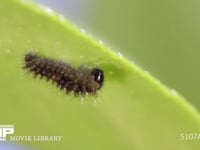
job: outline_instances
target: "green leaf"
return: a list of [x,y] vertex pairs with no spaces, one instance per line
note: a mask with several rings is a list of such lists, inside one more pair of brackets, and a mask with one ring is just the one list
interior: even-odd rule
[[[43,142],[31,141],[17,142],[40,149],[91,149],[100,150],[105,149],[112,150],[125,150],[132,149],[145,150],[158,149],[167,150],[171,149],[194,150],[200,148],[200,144],[197,140],[181,140],[182,136],[186,137],[185,133],[200,133],[200,120],[199,115],[176,91],[168,89],[156,79],[132,63],[93,38],[67,21],[47,8],[39,7],[32,3],[26,3],[22,1],[2,0],[0,7],[0,67],[1,71],[0,78],[0,100],[1,104],[0,115],[0,124],[15,124],[15,136],[25,135],[36,136],[41,136],[62,135],[62,142]],[[72,95],[65,95],[65,93],[60,91],[53,85],[43,80],[35,79],[30,75],[26,75],[25,71],[21,68],[23,64],[24,55],[30,50],[34,50],[42,55],[70,62],[76,66],[83,64],[97,65],[105,71],[105,84],[102,90],[98,93],[99,98],[102,102],[94,106],[95,97],[86,96],[84,99],[85,103],[82,105],[79,98]]]
[[200,2],[195,0],[190,1],[176,0],[171,1],[169,0],[165,1],[155,0],[128,0],[124,2],[113,0],[94,0],[93,4],[94,4],[90,11],[92,15],[88,15],[87,22],[93,30],[97,31],[105,38],[121,51],[122,51],[124,55],[132,59],[138,64],[140,64],[167,85],[174,88],[187,98],[188,101],[195,106],[197,110],[200,110],[200,96],[199,92],[200,86],[200,79],[199,81],[200,72],[199,68],[200,64],[200,53],[199,49],[200,45],[199,39],[200,31],[200,22],[198,18],[200,15]]

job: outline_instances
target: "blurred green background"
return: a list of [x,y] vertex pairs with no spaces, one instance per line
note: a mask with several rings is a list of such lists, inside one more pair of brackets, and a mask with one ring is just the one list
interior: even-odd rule
[[200,83],[200,72],[199,68],[200,62],[200,8],[200,1],[192,0],[150,0],[126,0],[122,1],[116,0],[34,0],[40,3],[44,4],[69,18],[79,26],[85,29],[98,39],[102,39],[106,43],[116,50],[122,53],[126,57],[133,61],[147,71],[160,80],[169,87],[176,90],[190,101],[196,108],[200,109],[199,95]]

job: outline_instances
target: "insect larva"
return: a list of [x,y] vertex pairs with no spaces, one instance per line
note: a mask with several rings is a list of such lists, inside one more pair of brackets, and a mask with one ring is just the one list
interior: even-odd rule
[[29,73],[33,73],[35,77],[38,76],[43,77],[47,79],[47,81],[51,81],[57,85],[61,90],[65,90],[67,94],[68,93],[73,92],[75,96],[85,96],[86,94],[87,93],[91,95],[96,95],[97,91],[102,88],[104,81],[104,73],[102,69],[96,68],[91,69],[83,65],[77,68],[72,67],[69,63],[64,62],[49,58],[42,57],[36,54],[35,52],[31,51],[26,54],[24,59],[25,63],[24,67],[23,68],[27,70]]

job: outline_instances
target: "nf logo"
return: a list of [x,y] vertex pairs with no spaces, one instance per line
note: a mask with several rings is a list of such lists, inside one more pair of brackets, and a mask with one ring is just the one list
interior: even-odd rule
[[6,141],[6,139],[7,135],[15,133],[14,132],[14,125],[0,125],[0,141]]

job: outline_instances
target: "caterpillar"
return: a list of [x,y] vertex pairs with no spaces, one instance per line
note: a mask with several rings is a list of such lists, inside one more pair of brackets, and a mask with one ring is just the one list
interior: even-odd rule
[[102,88],[104,81],[104,73],[102,69],[96,67],[91,69],[85,65],[80,65],[79,67],[75,68],[69,63],[49,58],[42,57],[37,54],[33,51],[30,51],[25,55],[24,59],[25,63],[23,67],[23,69],[27,70],[28,73],[33,73],[35,77],[40,76],[40,78],[46,78],[46,80],[56,84],[57,87],[61,90],[65,90],[66,94],[73,92],[75,96],[84,96],[87,94],[92,95],[96,95],[98,90]]

